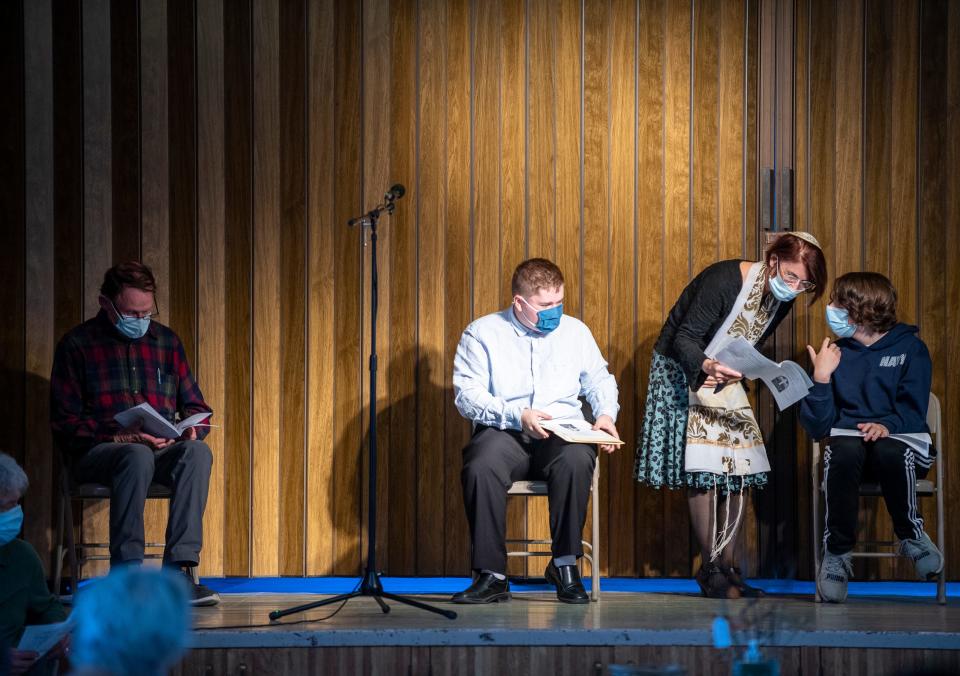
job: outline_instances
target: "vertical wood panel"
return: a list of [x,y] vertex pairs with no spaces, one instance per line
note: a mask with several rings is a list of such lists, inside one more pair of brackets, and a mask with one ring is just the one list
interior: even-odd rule
[[448,13],[446,142],[447,152],[445,233],[445,344],[442,365],[445,429],[441,460],[445,467],[444,481],[445,557],[444,574],[459,575],[469,570],[469,531],[464,512],[462,494],[459,484],[461,461],[460,451],[468,442],[471,425],[460,416],[453,403],[452,373],[454,357],[461,330],[470,322],[471,279],[470,220],[471,159],[470,136],[470,4],[468,0],[455,0],[448,4]]
[[359,230],[340,226],[361,211],[361,120],[360,59],[355,47],[360,41],[361,16],[359,6],[337,6],[334,97],[336,101],[334,128],[335,204],[334,218],[335,276],[335,387],[334,412],[336,445],[334,449],[335,574],[356,574],[360,560],[359,537],[361,512],[362,422],[360,413],[363,409],[361,379],[366,370],[361,368],[361,338],[366,286],[363,280]]
[[[392,90],[390,100],[391,125],[390,148],[395,177],[410,189],[391,221],[392,232],[389,259],[391,271],[389,380],[390,412],[390,470],[385,478],[390,496],[390,519],[395,523],[408,524],[416,521],[416,486],[418,466],[416,428],[409,422],[417,418],[416,385],[417,339],[417,275],[416,264],[418,197],[417,184],[417,39],[417,2],[411,0],[391,4],[391,38],[395,48],[391,69]],[[421,538],[430,536],[428,532],[406,532],[402,527],[390,530],[389,559],[391,574],[408,575],[416,573],[416,547]]]
[[[157,285],[156,297],[161,313],[160,321],[169,324],[172,320],[170,297],[171,279],[170,253],[171,249],[170,224],[170,158],[168,75],[169,65],[167,43],[168,37],[166,0],[143,3],[139,17],[139,95],[142,108],[138,115],[140,141],[138,163],[141,172],[139,183],[139,216],[135,225],[142,250],[132,256],[140,259],[153,270]],[[145,507],[145,531],[148,541],[161,542],[165,530],[167,509],[164,502],[150,500]],[[114,237],[115,244],[130,249],[133,243],[125,244],[124,237]],[[128,240],[130,232],[125,230]]]
[[225,455],[225,498],[230,511],[224,530],[224,575],[251,575],[252,517],[252,474],[251,413],[253,378],[252,367],[253,338],[251,329],[253,242],[252,217],[252,146],[253,122],[251,1],[224,3],[224,110],[231,112],[224,117],[224,146],[225,190],[224,229],[230,243],[225,252],[225,367],[226,371],[223,428]]
[[[387,384],[390,365],[390,345],[389,323],[391,299],[391,261],[390,250],[394,229],[391,217],[383,219],[378,239],[379,301],[377,336],[378,367],[377,372],[377,471],[378,477],[376,507],[378,520],[377,541],[378,554],[377,565],[382,569],[389,565],[388,537],[390,530],[389,485],[386,479],[389,471],[391,451],[389,443],[391,433]],[[363,4],[363,33],[366,47],[363,63],[363,101],[388,100],[391,94],[390,57],[392,47],[389,16],[390,4],[388,0],[379,0]],[[364,206],[379,204],[387,188],[398,181],[391,177],[389,107],[382,105],[363,105],[363,141],[364,153],[363,172]],[[364,378],[363,400],[369,408],[369,378]],[[364,351],[370,343],[368,321],[364,327]],[[371,251],[370,246],[364,251],[365,266],[370,267]],[[406,206],[406,200],[399,202],[399,209]],[[364,498],[365,510],[369,502]]]
[[82,4],[83,132],[83,179],[84,183],[83,206],[83,317],[92,317],[98,310],[97,297],[103,274],[113,264],[112,243],[112,196],[111,79],[110,0],[91,0]]
[[581,123],[582,101],[582,6],[578,0],[560,0],[552,4],[557,23],[553,38],[555,42],[555,68],[557,72],[555,102],[555,133],[556,155],[555,161],[556,189],[556,263],[565,273],[565,288],[564,307],[566,313],[580,317],[582,310],[581,298],[582,186],[582,130]]
[[157,282],[157,298],[163,312],[162,321],[170,322],[169,237],[169,206],[170,194],[168,98],[167,0],[143,3],[140,15],[140,67],[139,82],[141,107],[140,116],[140,148],[142,160],[140,170],[140,221],[142,249],[141,260],[153,269]]
[[334,208],[330,195],[334,194],[335,170],[332,160],[334,141],[334,100],[328,95],[334,85],[334,8],[330,0],[310,0],[307,10],[308,83],[307,136],[308,141],[307,178],[308,271],[307,392],[306,569],[308,575],[330,574],[333,570],[334,555],[333,510],[333,461],[334,335],[332,318],[334,311]]
[[835,200],[836,256],[837,274],[858,270],[862,264],[863,205],[863,31],[863,3],[855,0],[837,5],[835,18],[836,30],[832,33],[835,44],[835,67],[833,82],[836,92],[836,187]]
[[719,259],[719,231],[718,216],[719,190],[718,177],[719,155],[719,122],[720,4],[712,0],[703,0],[695,4],[693,20],[694,25],[693,80],[692,194],[693,210],[691,217],[691,270],[694,275]]
[[[501,309],[512,296],[511,287],[512,272],[521,261],[528,257],[529,242],[527,237],[529,225],[527,210],[526,177],[527,162],[526,117],[528,99],[525,79],[527,27],[524,0],[500,0],[500,107],[499,111],[500,141],[499,181],[501,190],[499,216],[500,233],[499,288],[495,309]],[[507,538],[525,537],[528,510],[532,511],[534,519],[540,520],[543,507],[536,502],[521,498],[508,501],[507,520]],[[514,557],[509,566],[511,572],[523,574],[524,560]],[[527,574],[533,574],[541,561],[528,561]]]
[[[920,144],[919,155],[920,189],[918,264],[919,296],[918,314],[920,335],[928,347],[933,364],[932,389],[934,393],[944,392],[950,380],[955,380],[955,375],[947,371],[952,351],[948,344],[956,342],[956,337],[946,333],[949,310],[945,310],[945,305],[955,305],[956,301],[943,303],[947,290],[946,275],[936,272],[947,269],[951,257],[956,257],[956,249],[947,253],[947,230],[956,229],[957,223],[948,221],[950,214],[949,198],[956,190],[950,172],[957,168],[950,163],[957,143],[950,144],[951,137],[956,138],[956,132],[950,129],[951,116],[955,127],[958,114],[949,109],[951,92],[956,103],[957,68],[948,62],[950,40],[956,41],[960,25],[951,25],[949,2],[923,2],[921,7],[923,32],[920,61],[921,75]],[[925,519],[925,530],[932,536],[932,503],[921,505]],[[957,426],[946,416],[943,423],[946,428]],[[953,464],[948,459],[947,472],[953,474]],[[954,484],[948,480],[947,491]]]
[[556,10],[552,3],[541,0],[528,2],[528,57],[526,87],[531,94],[527,108],[528,146],[529,151],[527,176],[529,211],[529,238],[528,253],[530,257],[542,257],[555,260],[556,250],[555,202],[556,186],[556,124],[557,104],[555,95],[558,84],[556,75],[568,77],[566,73],[557,73],[555,64],[554,37],[556,30]]
[[[82,169],[83,191],[82,250],[76,254],[82,255],[83,284],[82,289],[82,317],[87,318],[94,316],[99,309],[97,299],[104,272],[112,265],[112,206],[110,76],[110,12],[109,0],[92,0],[82,4],[83,134],[83,159]],[[108,511],[105,504],[94,502],[85,508],[83,514],[83,536],[97,542],[106,542],[108,538]],[[91,572],[99,573],[108,570],[104,562],[94,562],[90,568]]]
[[204,545],[201,560],[201,572],[206,575],[224,575],[225,516],[234,517],[233,507],[225,504],[225,478],[227,463],[224,444],[226,369],[225,353],[226,317],[225,268],[227,237],[224,229],[225,211],[224,86],[224,12],[222,0],[199,3],[197,7],[197,83],[198,247],[202,255],[197,269],[198,283],[198,312],[202,320],[198,337],[198,350],[194,368],[206,401],[213,409],[220,429],[213,429],[205,439],[214,455],[207,504],[204,516]]
[[[29,516],[23,536],[34,545],[46,567],[50,561],[44,554],[52,549],[53,537],[49,516],[53,511],[57,485],[56,463],[49,430],[49,378],[55,344],[53,307],[54,302],[53,77],[52,10],[50,1],[23,4],[23,141],[24,191],[19,197],[24,197],[23,303],[30,311],[24,313],[24,396],[22,400],[25,411],[24,465],[31,481],[25,513]],[[17,225],[16,204],[10,204],[5,194],[0,203],[11,206],[4,219],[8,226]],[[4,241],[11,251],[16,252],[16,234],[4,232]],[[17,289],[15,266],[3,268],[11,272],[11,290]],[[16,369],[9,371],[4,363],[4,386]],[[18,354],[15,348],[7,354],[5,344],[3,348],[5,360]],[[10,445],[4,452],[17,454],[20,449]],[[16,39],[4,42],[9,49],[16,46]],[[9,398],[17,392],[12,388],[4,390]],[[18,124],[8,124],[8,132],[16,131]],[[6,411],[5,416],[15,419],[16,411]],[[3,26],[17,26],[8,17]],[[11,147],[4,141],[4,156]],[[7,188],[13,189],[17,182],[11,180]],[[13,63],[13,58],[4,58],[4,63]],[[14,90],[4,82],[5,91]]]
[[[690,236],[690,85],[690,38],[692,29],[690,11],[686,6],[668,4],[665,29],[665,90],[664,224],[664,298],[666,307],[671,307],[690,278],[690,261],[687,243]],[[665,539],[665,575],[687,575],[691,572],[688,554],[689,530],[689,518],[686,507],[686,495],[681,491],[668,491],[664,498],[664,527],[667,532],[676,534],[674,538]]]
[[113,233],[112,248],[115,262],[140,259],[140,191],[139,172],[141,161],[140,138],[140,69],[139,59],[140,33],[139,2],[128,0],[110,0],[110,61],[111,149],[112,213]]
[[[418,239],[417,254],[419,266],[417,309],[418,339],[417,385],[418,403],[425,415],[419,416],[417,498],[417,520],[421,523],[443,523],[444,498],[436,488],[437,481],[441,479],[444,453],[443,419],[443,385],[445,378],[443,372],[445,283],[443,262],[446,203],[446,71],[446,13],[444,0],[420,5],[419,42],[421,46],[419,65],[418,162],[420,167],[417,184],[418,196]],[[417,570],[443,570],[445,541],[442,533],[434,532],[432,536],[421,539],[417,549]]]
[[253,409],[253,531],[252,569],[254,575],[277,575],[279,571],[279,467],[281,375],[278,357],[281,349],[280,277],[282,224],[281,219],[281,200],[279,66],[279,3],[274,0],[253,0],[253,246],[253,366],[254,386]]
[[719,10],[719,76],[718,95],[719,119],[717,160],[718,186],[718,259],[738,258],[743,255],[744,243],[744,205],[745,161],[744,150],[746,117],[744,101],[745,75],[745,55],[746,37],[745,32],[746,2],[721,3]]
[[188,358],[193,358],[196,353],[196,281],[195,256],[197,237],[196,212],[197,208],[196,125],[196,19],[193,2],[189,0],[169,0],[167,10],[168,61],[169,169],[169,283],[169,322],[184,344]]
[[279,454],[279,570],[282,575],[304,575],[305,469],[305,362],[306,262],[305,126],[306,84],[306,8],[303,0],[281,3],[279,21],[279,99],[280,153],[279,236],[280,277],[279,282],[280,317],[280,397],[278,417],[280,423]]
[[[610,164],[610,215],[609,314],[610,326],[607,344],[601,348],[618,383],[621,413],[618,417],[618,430],[624,439],[635,439],[635,364],[633,348],[636,342],[635,285],[636,253],[636,187],[637,153],[636,149],[637,59],[637,3],[616,0],[612,5],[611,73]],[[600,523],[610,535],[606,558],[607,575],[634,576],[637,572],[633,556],[636,528],[633,506],[633,456],[622,448],[615,453],[597,461],[607,464],[606,501]]]
[[[646,398],[648,375],[655,341],[664,317],[664,205],[663,199],[665,122],[664,118],[665,6],[663,0],[643,0],[639,6],[637,134],[637,235],[638,245],[637,268],[637,346],[635,350],[637,407],[636,434],[639,435]],[[637,485],[636,513],[642,516],[636,537],[637,572],[642,575],[660,575],[664,573],[665,535],[662,528],[652,526],[664,509],[664,491]],[[624,437],[629,443],[636,437]],[[649,515],[656,515],[649,523]]]
[[[610,252],[610,187],[611,57],[613,26],[610,2],[585,2],[584,12],[583,99],[583,213],[582,318],[592,332],[597,344],[603,348],[609,345],[609,310],[610,288],[609,270]],[[598,459],[601,464],[601,504],[607,506],[606,497],[609,493],[609,466],[604,467],[603,459]],[[603,551],[610,552],[611,535],[608,529],[601,537]]]

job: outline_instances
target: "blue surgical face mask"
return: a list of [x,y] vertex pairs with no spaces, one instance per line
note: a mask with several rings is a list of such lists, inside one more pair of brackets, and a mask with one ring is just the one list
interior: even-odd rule
[[0,512],[0,546],[4,546],[13,540],[19,534],[22,527],[23,519],[23,513],[20,504],[4,512]]
[[119,312],[114,304],[110,300],[112,307],[118,318],[115,324],[116,329],[123,335],[131,339],[139,339],[145,335],[149,327],[151,321],[151,317],[136,317],[126,316]]
[[[535,327],[539,331],[544,334],[548,334],[558,327],[563,311],[563,303],[551,308],[537,311],[538,320]],[[527,300],[520,296],[525,303],[533,309],[535,309]]]
[[826,305],[826,320],[832,332],[840,338],[847,338],[853,336],[856,331],[856,325],[849,323],[849,314],[847,310],[830,305]]
[[769,283],[770,289],[773,295],[778,301],[787,302],[796,298],[799,294],[801,290],[794,289],[784,281],[782,277],[779,273],[769,279]]

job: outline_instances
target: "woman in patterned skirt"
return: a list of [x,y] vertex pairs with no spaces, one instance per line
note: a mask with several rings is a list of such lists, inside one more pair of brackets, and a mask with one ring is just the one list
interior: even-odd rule
[[656,342],[650,372],[644,419],[636,453],[635,479],[654,487],[687,488],[691,520],[701,551],[703,563],[696,577],[704,596],[728,598],[763,595],[761,591],[744,583],[733,559],[745,488],[765,486],[769,468],[762,437],[738,372],[706,355],[715,354],[722,344],[740,335],[758,348],[792,309],[794,299],[801,293],[812,293],[814,301],[821,295],[827,280],[826,264],[818,241],[807,232],[788,232],[773,240],[761,262],[730,260],[713,263],[688,284],[673,307]]

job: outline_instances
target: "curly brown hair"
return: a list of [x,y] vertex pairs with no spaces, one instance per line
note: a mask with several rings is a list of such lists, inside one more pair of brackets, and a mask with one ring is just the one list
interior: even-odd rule
[[890,330],[897,322],[897,292],[891,281],[884,275],[874,272],[855,272],[846,274],[836,279],[830,297],[830,304],[845,309],[854,323],[864,326],[877,333],[883,333]]
[[557,265],[545,258],[531,258],[519,264],[512,275],[512,294],[526,296],[535,295],[540,289],[557,289],[564,285],[564,279],[561,271]]

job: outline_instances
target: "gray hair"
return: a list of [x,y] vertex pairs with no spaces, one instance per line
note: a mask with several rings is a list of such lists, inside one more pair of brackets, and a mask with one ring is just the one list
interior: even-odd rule
[[11,495],[22,496],[27,490],[29,483],[27,475],[12,456],[0,452],[0,495]]

